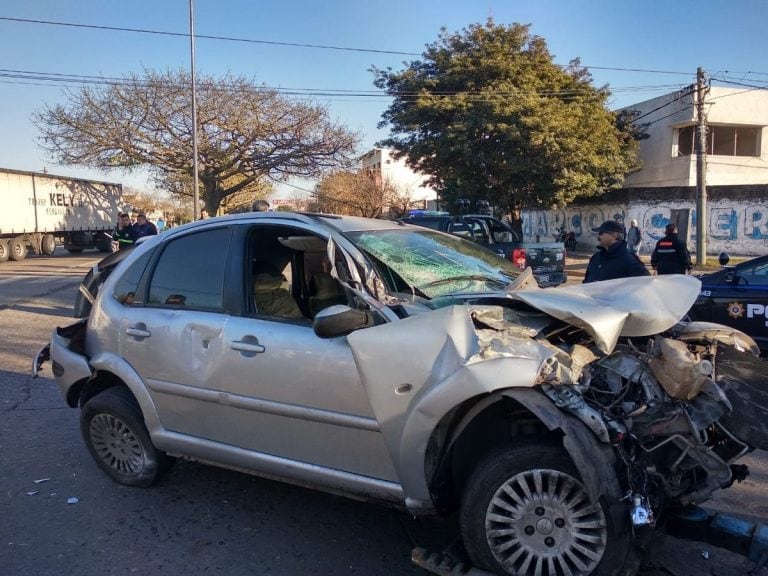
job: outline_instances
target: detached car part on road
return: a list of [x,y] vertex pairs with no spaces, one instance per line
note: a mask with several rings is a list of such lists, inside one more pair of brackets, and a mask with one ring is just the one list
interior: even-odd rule
[[416,514],[458,515],[462,540],[473,565],[501,575],[632,574],[636,537],[682,507],[703,501],[748,473],[737,459],[754,448],[768,448],[763,390],[766,371],[751,337],[717,324],[679,322],[699,293],[699,281],[685,276],[633,278],[544,290],[525,272],[472,243],[432,230],[393,222],[307,214],[261,213],[209,219],[177,228],[106,258],[85,277],[76,306],[77,324],[58,329],[33,364],[35,374],[50,353],[55,379],[70,407],[80,406],[82,437],[97,463],[114,480],[131,486],[151,486],[177,456],[347,495],[392,504]]

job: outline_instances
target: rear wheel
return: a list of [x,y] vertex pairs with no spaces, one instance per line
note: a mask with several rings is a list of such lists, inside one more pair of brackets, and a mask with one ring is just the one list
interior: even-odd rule
[[83,247],[71,246],[66,246],[66,249],[68,253],[73,254],[77,254],[82,253],[84,249]]
[[9,242],[9,255],[10,259],[16,261],[20,261],[25,259],[27,254],[27,245],[22,237],[12,238]]
[[494,451],[485,457],[472,474],[462,499],[460,515],[460,527],[466,550],[475,565],[501,575],[545,574],[550,575],[612,575],[623,564],[629,550],[629,539],[617,533],[604,504],[600,501],[590,503],[587,491],[570,459],[561,447],[546,442],[527,440],[513,446]]
[[0,239],[0,262],[4,262],[9,259],[10,251],[8,243],[6,239]]
[[41,250],[43,254],[49,256],[54,254],[55,248],[55,237],[51,234],[44,234],[41,241]]
[[116,482],[131,486],[147,487],[156,482],[164,471],[168,469],[172,460],[153,445],[137,403],[128,390],[121,387],[112,387],[90,399],[83,408],[80,421],[82,434],[89,451],[100,467]]

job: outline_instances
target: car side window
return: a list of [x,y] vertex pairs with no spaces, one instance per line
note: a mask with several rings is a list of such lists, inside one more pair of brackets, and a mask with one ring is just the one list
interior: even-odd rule
[[746,280],[749,284],[762,285],[768,284],[768,263],[762,263],[762,264],[745,267],[739,271],[738,276],[741,280]]
[[154,251],[150,250],[144,254],[128,267],[114,287],[113,296],[117,301],[126,306],[143,305],[143,295],[137,293],[138,286]]
[[451,226],[450,232],[456,236],[470,240],[472,240],[472,232],[471,230],[464,221],[454,221]]
[[520,241],[516,234],[512,230],[507,228],[500,222],[496,220],[487,220],[488,223],[495,241],[500,242],[513,242]]
[[471,228],[474,241],[480,243],[485,244],[489,243],[489,240],[487,230],[483,222],[477,219],[467,219],[468,224]]
[[149,287],[148,306],[167,306],[219,311],[223,309],[223,298],[226,263],[231,233],[226,227],[187,235],[167,243],[153,271]]

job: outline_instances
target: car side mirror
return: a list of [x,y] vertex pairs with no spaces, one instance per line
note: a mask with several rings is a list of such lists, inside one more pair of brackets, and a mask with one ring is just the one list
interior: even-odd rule
[[730,271],[725,274],[724,278],[724,282],[727,284],[733,284],[737,283],[737,277],[735,272],[734,271]]
[[726,266],[728,263],[730,259],[728,254],[724,252],[721,252],[718,257],[718,261],[721,266]]
[[366,311],[356,310],[344,305],[333,305],[318,312],[313,321],[313,329],[316,335],[321,338],[331,338],[346,335],[356,330],[372,326],[375,324],[374,318],[372,313]]

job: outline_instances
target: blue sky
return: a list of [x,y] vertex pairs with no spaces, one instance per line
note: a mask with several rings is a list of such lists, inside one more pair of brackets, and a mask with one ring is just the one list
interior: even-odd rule
[[[768,2],[764,0],[677,0],[673,2],[640,0],[396,0],[373,2],[362,0],[195,0],[196,34],[271,41],[421,53],[425,45],[436,40],[441,27],[454,31],[492,16],[497,23],[530,23],[534,34],[544,37],[558,64],[578,56],[591,69],[596,85],[609,84],[614,92],[612,105],[617,108],[660,95],[691,83],[700,65],[713,77],[768,86]],[[189,67],[189,42],[186,38],[35,24],[0,20],[0,76],[0,160],[0,167],[38,171],[46,167],[51,173],[116,181],[142,187],[143,178],[55,165],[36,144],[37,132],[29,116],[44,105],[66,101],[61,84],[7,77],[9,70],[64,74],[119,76],[144,69],[176,69]],[[373,90],[370,66],[400,68],[411,56],[279,46],[200,39],[195,43],[198,74],[242,74],[266,85],[287,88]],[[188,0],[133,0],[127,3],[99,0],[30,0],[23,2],[0,1],[0,17],[146,29],[186,33],[189,28]],[[386,98],[337,97],[317,99],[329,105],[332,116],[362,134],[361,152],[388,134],[375,128],[388,102]],[[609,70],[603,68],[643,69],[684,74]]]

